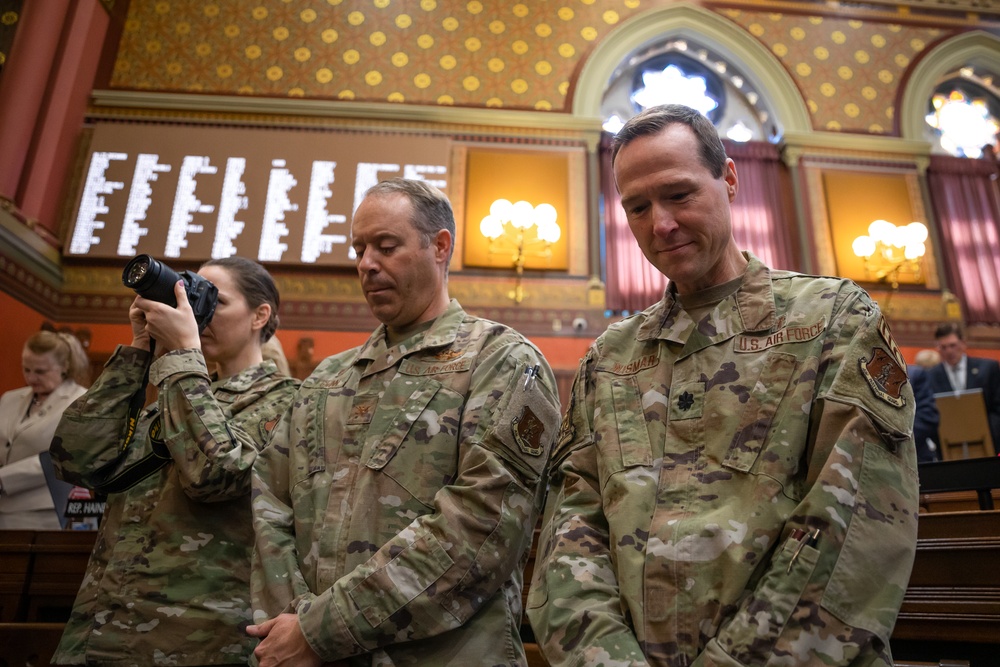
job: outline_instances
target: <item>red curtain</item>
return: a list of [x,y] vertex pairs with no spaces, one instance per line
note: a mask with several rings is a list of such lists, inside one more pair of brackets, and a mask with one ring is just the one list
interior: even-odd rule
[[[751,251],[770,267],[793,269],[798,268],[794,249],[797,242],[791,196],[790,178],[775,145],[764,142],[739,143],[724,141],[727,152],[736,164],[739,188],[732,210],[733,233],[738,245]],[[607,307],[616,312],[642,310],[661,298],[668,280],[644,258],[629,229],[614,182],[609,146],[601,145],[601,187],[603,196],[606,245]]]
[[996,162],[985,159],[980,160],[945,156],[932,156],[927,174],[929,190],[940,233],[943,258],[949,283],[963,307],[966,322],[972,324],[1000,324],[1000,184],[1000,171]]

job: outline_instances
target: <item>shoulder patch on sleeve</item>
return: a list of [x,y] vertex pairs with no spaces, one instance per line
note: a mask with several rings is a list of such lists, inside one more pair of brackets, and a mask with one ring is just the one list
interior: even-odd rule
[[511,424],[514,439],[523,453],[533,456],[541,456],[544,452],[544,448],[542,438],[545,433],[545,424],[535,413],[529,405],[524,405],[519,414],[513,417]]
[[899,366],[906,367],[905,359],[901,351],[897,345],[890,331],[888,323],[882,313],[879,313],[879,319],[877,323],[877,330],[894,358]]
[[859,362],[860,372],[877,398],[897,408],[903,407],[906,403],[901,393],[903,385],[907,382],[907,374],[894,356],[889,352],[880,347],[873,347],[870,358],[860,357]]

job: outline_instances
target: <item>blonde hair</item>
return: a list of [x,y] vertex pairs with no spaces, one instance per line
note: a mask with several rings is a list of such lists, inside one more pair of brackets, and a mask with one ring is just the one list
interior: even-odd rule
[[936,350],[928,349],[922,349],[915,354],[915,361],[916,365],[926,368],[930,368],[940,363],[941,359],[940,355]]
[[25,343],[25,349],[35,354],[52,354],[62,369],[63,379],[69,378],[80,384],[87,384],[89,380],[90,368],[89,360],[79,340],[71,333],[44,331],[35,332]]

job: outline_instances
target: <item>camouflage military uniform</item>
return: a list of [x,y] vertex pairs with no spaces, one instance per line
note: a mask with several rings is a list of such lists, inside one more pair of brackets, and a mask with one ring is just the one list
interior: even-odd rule
[[750,254],[750,264],[738,290],[695,324],[669,291],[660,303],[611,327],[590,349],[576,380],[572,404],[552,457],[553,478],[527,607],[532,626],[547,658],[555,665],[892,665],[887,644],[907,582],[915,550],[918,492],[912,435],[913,401],[901,357],[877,307],[861,289],[849,281],[772,271]]
[[257,540],[253,565],[254,616],[261,621],[285,611],[296,612],[306,640],[326,662],[355,656],[351,665],[521,665],[525,663],[520,637],[522,572],[544,492],[542,480],[550,448],[558,430],[559,412],[553,375],[538,349],[504,325],[468,316],[454,300],[430,328],[394,346],[388,346],[382,325],[363,346],[326,359],[303,384],[290,412],[279,422],[271,446],[254,465],[254,520]]
[[277,374],[274,362],[267,361],[220,382],[211,383],[200,350],[173,350],[152,364],[149,380],[160,388],[158,402],[142,411],[134,438],[126,453],[118,455],[130,396],[140,385],[148,352],[121,345],[93,386],[65,411],[52,448],[53,460],[62,478],[87,487],[93,483],[93,472],[105,466],[125,466],[150,452],[151,429],[162,426],[162,437],[172,456],[171,463],[125,492],[110,494],[96,544],[71,616],[54,659],[54,664],[161,665],[245,664],[256,642],[243,632],[250,619],[249,578],[252,531],[250,516],[250,469],[259,451],[265,446],[270,429],[291,401],[298,381]]

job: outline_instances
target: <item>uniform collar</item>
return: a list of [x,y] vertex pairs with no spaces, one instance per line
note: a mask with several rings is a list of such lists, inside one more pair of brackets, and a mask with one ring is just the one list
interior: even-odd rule
[[368,340],[359,350],[356,362],[375,362],[366,370],[366,374],[377,372],[394,365],[402,358],[427,349],[448,346],[456,340],[461,325],[467,315],[456,299],[450,299],[449,304],[445,311],[435,319],[429,328],[410,337],[390,348],[387,343],[386,328],[383,323],[374,331]]
[[278,371],[276,364],[273,360],[268,359],[263,361],[259,364],[253,365],[234,375],[219,381],[217,380],[213,382],[213,389],[223,389],[231,392],[238,393],[251,389],[254,384],[264,378],[274,374]]
[[711,314],[697,326],[677,300],[673,282],[669,283],[663,299],[647,312],[646,319],[639,329],[637,338],[641,341],[661,339],[686,346],[680,356],[685,356],[745,332],[763,332],[772,330],[777,322],[770,269],[747,250],[744,254],[749,263],[743,277],[743,281],[736,293],[722,300]]

